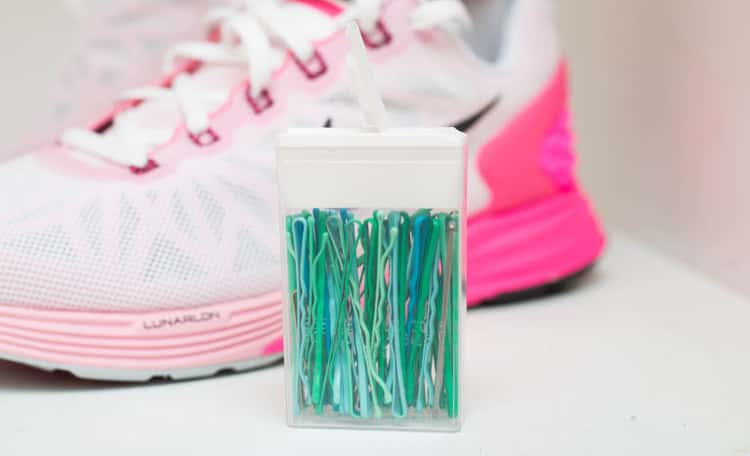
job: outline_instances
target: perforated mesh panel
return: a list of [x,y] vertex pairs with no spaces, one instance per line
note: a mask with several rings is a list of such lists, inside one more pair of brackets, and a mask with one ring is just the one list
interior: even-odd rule
[[177,192],[175,192],[173,196],[172,207],[172,216],[176,225],[184,235],[192,239],[196,239],[196,235],[194,229],[192,221]]
[[[115,311],[160,310],[195,306],[254,296],[277,289],[279,284],[278,242],[272,206],[275,196],[266,181],[255,187],[248,173],[240,173],[227,160],[237,162],[238,158],[230,153],[224,157],[206,161],[199,167],[181,169],[177,174],[150,184],[111,184],[88,180],[84,188],[72,186],[66,191],[64,187],[48,193],[47,199],[64,201],[42,211],[25,211],[11,223],[0,224],[0,304],[46,308]],[[20,183],[15,190],[21,196],[33,190]],[[33,169],[25,166],[24,173],[46,173],[41,168]]]
[[101,208],[99,201],[95,201],[89,205],[84,207],[80,214],[81,219],[80,222],[83,228],[89,248],[94,256],[99,257],[101,253],[102,234],[101,217],[102,217]]
[[220,239],[222,234],[221,232],[225,214],[224,209],[215,197],[211,193],[207,191],[200,185],[196,184],[194,188],[196,194],[200,201],[201,207],[203,214],[217,239]]

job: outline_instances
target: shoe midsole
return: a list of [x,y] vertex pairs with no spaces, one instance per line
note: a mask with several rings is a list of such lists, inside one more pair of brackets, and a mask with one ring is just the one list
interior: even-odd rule
[[[282,316],[280,291],[262,296],[186,309],[140,313],[116,313],[81,311],[61,311],[13,307],[0,307],[0,355],[43,360],[49,363],[118,369],[177,369],[226,364],[282,353]],[[470,306],[506,293],[514,292],[554,282],[586,267],[599,256],[604,244],[604,237],[586,199],[575,190],[542,201],[501,213],[485,213],[469,219],[467,237],[467,297]]]

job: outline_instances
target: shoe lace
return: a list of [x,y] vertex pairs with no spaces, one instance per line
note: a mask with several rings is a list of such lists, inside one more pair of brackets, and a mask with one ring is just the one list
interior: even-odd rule
[[[287,51],[299,62],[308,62],[315,57],[314,41],[297,22],[290,20],[276,0],[244,0],[244,4],[234,7],[217,8],[209,12],[206,19],[210,28],[218,31],[218,41],[188,42],[177,45],[166,55],[165,68],[173,72],[179,62],[194,62],[201,65],[245,66],[249,83],[248,96],[260,100],[276,69],[283,63],[283,51]],[[109,130],[105,133],[79,128],[67,129],[59,139],[65,147],[134,169],[142,169],[149,164],[149,153],[156,147],[170,140],[176,127],[145,127],[136,121],[134,110],[125,109],[114,116]],[[121,100],[133,103],[155,101],[173,104],[178,108],[188,133],[198,144],[217,139],[210,127],[210,114],[230,98],[231,87],[219,89],[197,87],[191,74],[187,71],[176,74],[168,87],[148,87],[125,91]],[[411,23],[414,30],[424,30],[440,25],[468,26],[469,16],[460,0],[423,0],[413,12]],[[376,28],[384,0],[358,0],[332,20],[334,29],[343,28],[350,20],[356,20],[365,33]]]

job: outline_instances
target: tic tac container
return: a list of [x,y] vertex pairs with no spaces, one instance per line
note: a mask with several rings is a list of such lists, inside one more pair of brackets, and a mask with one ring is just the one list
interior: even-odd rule
[[287,418],[291,426],[376,428],[455,431],[460,428],[463,397],[461,393],[461,329],[465,307],[464,135],[451,128],[382,130],[321,128],[291,130],[277,140],[277,164],[280,189],[281,237],[285,264],[283,292]]
[[282,257],[286,258],[282,280],[287,418],[291,426],[376,428],[456,431],[461,426],[461,326],[465,309],[465,220],[464,135],[453,128],[388,129],[385,107],[377,91],[359,31],[353,23],[346,29],[352,46],[349,65],[354,89],[369,127],[360,129],[320,128],[290,130],[277,141],[277,165],[280,201]]

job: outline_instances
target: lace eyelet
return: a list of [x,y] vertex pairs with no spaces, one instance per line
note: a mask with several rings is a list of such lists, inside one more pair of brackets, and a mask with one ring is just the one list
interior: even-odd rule
[[326,63],[318,51],[315,51],[310,59],[303,63],[296,55],[292,54],[293,59],[309,80],[315,79],[326,73],[328,68]]
[[132,166],[129,168],[132,173],[136,175],[141,175],[149,172],[159,167],[158,163],[152,159],[149,159],[147,163],[141,167]]
[[196,145],[200,147],[204,147],[209,146],[219,141],[220,138],[216,132],[213,129],[209,128],[202,132],[195,134],[189,133],[190,138]]
[[257,98],[254,98],[251,93],[249,86],[246,92],[246,97],[247,101],[255,113],[259,114],[273,106],[273,101],[267,89],[262,90]]
[[368,48],[375,49],[388,45],[392,40],[392,36],[382,21],[378,19],[373,30],[366,32],[362,32],[363,41]]

